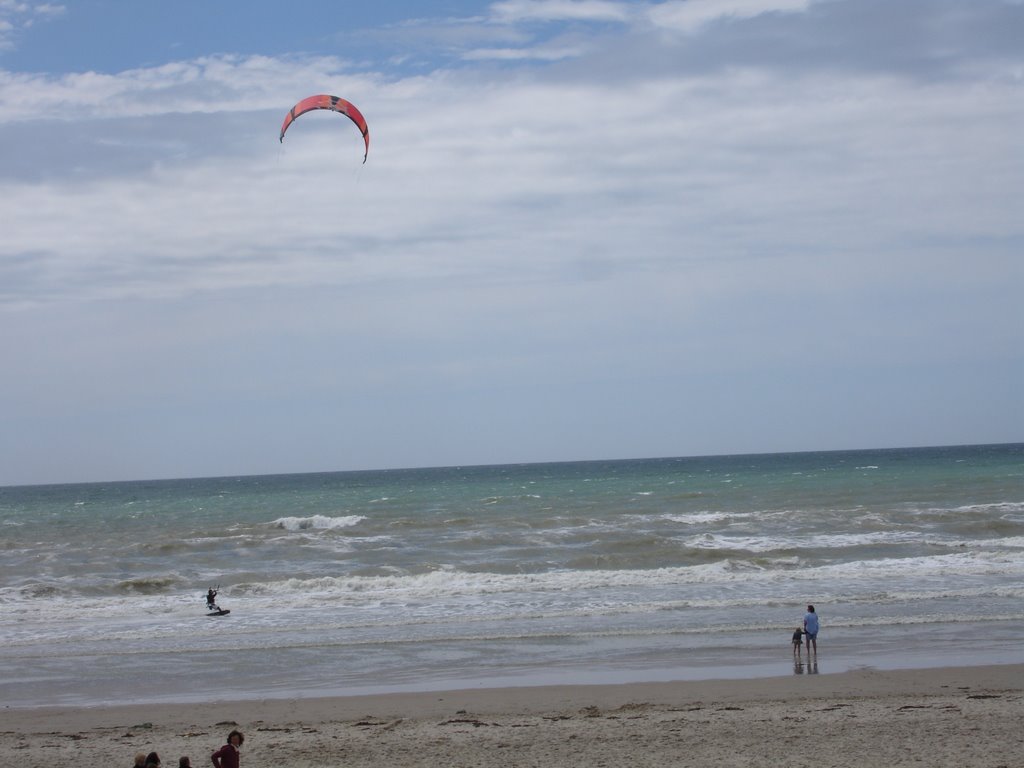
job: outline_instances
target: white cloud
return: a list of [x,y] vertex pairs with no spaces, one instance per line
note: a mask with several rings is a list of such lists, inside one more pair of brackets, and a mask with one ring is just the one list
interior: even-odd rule
[[87,72],[57,75],[14,73],[0,69],[0,123],[48,118],[59,120],[81,120],[194,112],[217,113],[278,107],[290,98],[304,95],[300,83],[328,81],[351,90],[361,90],[368,87],[371,77],[346,74],[345,61],[331,57],[283,61],[261,56],[213,56],[110,74]]
[[38,15],[46,17],[54,17],[62,15],[66,12],[66,6],[49,3],[42,3],[34,7],[34,12]]
[[44,3],[22,2],[18,0],[0,0],[0,50],[10,48],[13,44],[18,31],[30,27],[38,20],[45,21],[63,15],[66,11],[66,6],[50,3]]
[[814,0],[670,0],[650,7],[648,16],[656,26],[681,31],[692,32],[713,21],[724,18],[733,19],[750,19],[766,13],[779,12],[801,12],[806,10]]
[[507,23],[514,23],[524,21],[583,21],[606,22],[626,22],[631,16],[631,9],[628,3],[603,0],[506,0],[492,4],[491,13],[495,19]]
[[468,51],[462,54],[462,59],[468,61],[496,60],[509,61],[523,61],[527,60],[544,61],[555,61],[579,57],[587,50],[581,47],[559,47],[542,45],[530,48],[481,48]]
[[[883,253],[923,237],[1013,237],[1015,221],[997,201],[1014,199],[1017,176],[1005,160],[1016,139],[1010,127],[1022,118],[1010,84],[965,90],[956,82],[920,90],[912,83],[890,78],[784,77],[752,70],[664,79],[631,89],[609,90],[604,83],[562,83],[516,75],[481,86],[472,75],[445,74],[387,82],[355,77],[341,90],[359,104],[371,125],[370,159],[362,167],[359,135],[346,120],[328,113],[306,115],[284,145],[277,144],[277,127],[300,82],[335,79],[334,60],[295,63],[257,59],[207,59],[117,75],[33,80],[19,88],[0,87],[0,128],[20,109],[41,109],[45,118],[24,129],[37,131],[55,116],[77,115],[68,135],[81,135],[96,120],[107,150],[104,173],[94,178],[65,166],[45,182],[0,178],[6,234],[0,253],[27,283],[17,303],[180,295],[255,286],[337,284],[434,279],[533,281],[661,270],[684,272],[705,259],[747,260],[761,253],[802,252],[841,245],[848,252]],[[147,161],[119,169],[120,162],[136,150],[147,153]],[[177,140],[163,143],[153,133],[153,117]],[[985,177],[984,196],[965,182]],[[41,254],[33,266],[21,254]]]

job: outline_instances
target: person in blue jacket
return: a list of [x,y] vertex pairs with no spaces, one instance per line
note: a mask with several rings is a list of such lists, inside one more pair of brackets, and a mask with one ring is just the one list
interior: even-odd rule
[[819,629],[819,621],[818,616],[813,605],[808,605],[804,620],[804,630],[808,651],[810,657],[813,647],[813,653],[815,657],[817,651],[816,640]]

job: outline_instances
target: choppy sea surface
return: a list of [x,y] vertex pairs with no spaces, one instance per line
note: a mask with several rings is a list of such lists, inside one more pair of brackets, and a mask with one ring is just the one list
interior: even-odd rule
[[[0,698],[7,707],[313,696],[458,687],[710,678],[1024,661],[1024,444],[447,468],[0,488]],[[809,603],[816,605],[822,624],[817,665],[794,665],[789,638]],[[208,617],[204,597],[208,587],[219,587],[218,603],[229,615]]]

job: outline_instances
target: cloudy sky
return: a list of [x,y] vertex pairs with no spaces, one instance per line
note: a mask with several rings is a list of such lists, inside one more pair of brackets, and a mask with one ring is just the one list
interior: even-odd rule
[[[452,0],[360,3],[214,0],[143,3],[132,0],[0,0],[0,484],[1020,441],[1024,436],[1024,4],[1019,0]],[[371,128],[367,164],[357,129],[340,114],[309,112],[278,142],[280,124],[292,103],[315,93],[334,93],[359,105]]]

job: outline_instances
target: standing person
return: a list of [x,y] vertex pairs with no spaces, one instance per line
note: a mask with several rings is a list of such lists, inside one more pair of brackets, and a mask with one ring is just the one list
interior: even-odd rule
[[799,660],[801,657],[801,653],[803,629],[801,627],[797,627],[792,636],[793,654],[795,659]]
[[244,741],[244,735],[236,729],[229,733],[226,744],[218,750],[212,753],[211,757],[213,765],[217,768],[239,768],[239,749]]
[[215,602],[218,591],[210,587],[206,597],[207,609],[211,611],[215,611],[219,609]]
[[817,647],[816,646],[816,640],[819,629],[819,620],[813,605],[808,605],[804,620],[804,631],[807,636],[807,640],[808,654],[810,659],[813,645],[813,654],[816,658]]

